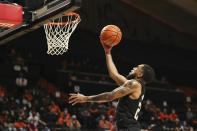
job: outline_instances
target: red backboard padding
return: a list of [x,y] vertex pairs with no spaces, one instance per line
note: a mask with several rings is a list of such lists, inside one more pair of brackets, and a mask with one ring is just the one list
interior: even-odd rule
[[13,28],[22,23],[23,19],[23,11],[22,6],[18,5],[16,5],[4,4],[0,3],[0,27],[2,27]]

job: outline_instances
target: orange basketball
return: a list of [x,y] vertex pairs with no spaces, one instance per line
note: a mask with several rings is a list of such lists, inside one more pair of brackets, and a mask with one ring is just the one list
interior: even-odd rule
[[102,29],[100,36],[100,39],[101,43],[110,47],[112,47],[116,45],[120,42],[122,37],[122,33],[120,29],[118,29],[120,28],[114,25],[108,25],[106,26]]

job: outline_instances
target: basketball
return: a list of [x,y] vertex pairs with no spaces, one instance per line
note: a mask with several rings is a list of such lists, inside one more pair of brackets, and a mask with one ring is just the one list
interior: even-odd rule
[[101,43],[109,47],[112,47],[116,45],[120,42],[122,37],[122,33],[120,29],[118,29],[120,28],[114,25],[108,25],[106,26],[102,29],[100,36],[100,39]]

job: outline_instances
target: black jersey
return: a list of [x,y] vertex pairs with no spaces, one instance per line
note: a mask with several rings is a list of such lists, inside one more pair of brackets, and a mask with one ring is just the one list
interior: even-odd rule
[[140,81],[138,81],[141,85],[142,86],[141,90],[141,94],[139,98],[134,100],[129,97],[129,95],[123,97],[119,99],[119,100],[116,111],[116,116],[117,120],[116,124],[119,129],[121,129],[133,127],[139,127],[140,129],[140,125],[137,120],[138,120],[138,116],[141,109],[141,107],[145,92],[145,88],[144,84]]

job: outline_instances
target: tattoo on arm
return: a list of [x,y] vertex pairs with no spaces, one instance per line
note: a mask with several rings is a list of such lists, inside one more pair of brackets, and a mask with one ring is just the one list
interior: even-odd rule
[[104,92],[106,93],[102,93],[97,95],[89,96],[87,97],[87,101],[92,102],[107,102],[112,100],[113,98],[113,94],[114,96],[113,92]]
[[133,83],[129,81],[130,82],[125,83],[124,85],[120,87],[115,89],[116,90],[111,91],[117,96],[115,97],[123,96],[129,94],[132,88],[131,87]]
[[117,88],[110,92],[102,93],[97,95],[89,96],[87,97],[87,101],[90,102],[106,102],[111,101],[117,98],[119,98],[123,96],[127,95],[131,93],[132,89],[137,88],[135,87],[136,86],[132,87],[133,83],[130,81],[124,84],[124,85]]

